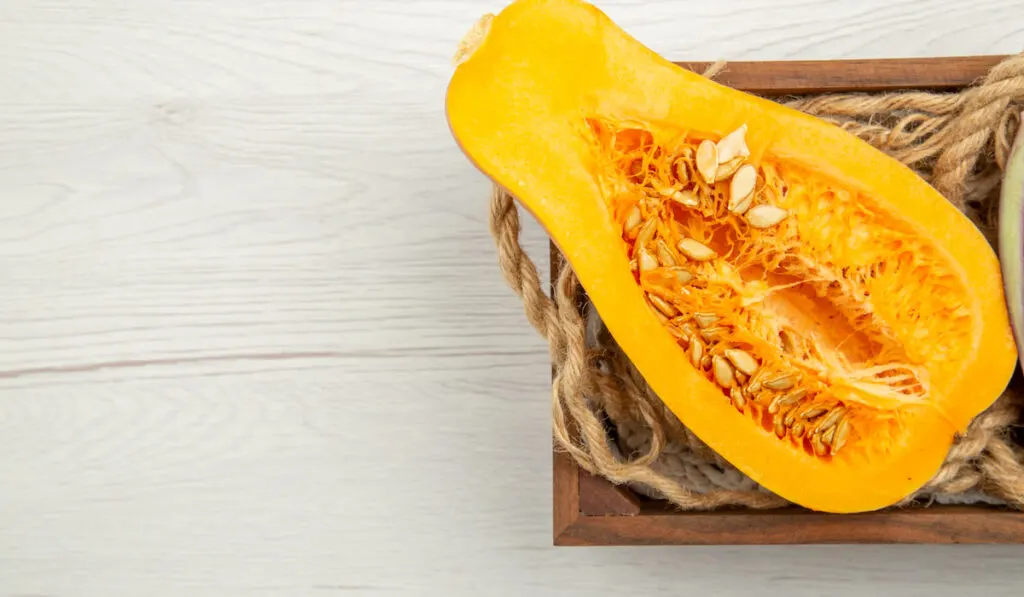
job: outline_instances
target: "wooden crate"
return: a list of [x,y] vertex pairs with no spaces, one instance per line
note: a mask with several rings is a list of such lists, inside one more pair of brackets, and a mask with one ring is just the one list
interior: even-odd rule
[[[581,471],[566,454],[554,453],[554,544],[563,545],[749,544],[884,543],[1024,543],[1024,513],[988,506],[944,506],[916,507],[847,515],[834,515],[812,512],[796,507],[766,511],[735,509],[707,512],[680,512],[667,503],[651,500]],[[980,78],[1004,56],[945,58],[827,61],[733,62],[716,80],[730,86],[766,96],[848,91],[886,91],[912,89],[957,90]],[[679,63],[700,73],[708,63]],[[560,257],[552,245],[552,265]]]

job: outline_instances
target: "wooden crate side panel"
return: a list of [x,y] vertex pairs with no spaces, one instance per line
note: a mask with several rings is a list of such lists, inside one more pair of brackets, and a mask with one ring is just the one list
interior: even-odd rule
[[935,506],[859,514],[839,515],[821,514],[793,508],[780,511],[744,511],[640,515],[632,517],[610,516],[583,516],[561,535],[560,545],[701,545],[724,544],[848,544],[881,543],[944,544],[957,543],[1020,543],[1024,537],[1024,513],[975,506]]
[[[941,91],[953,91],[968,85],[984,76],[987,71],[1006,56],[993,55],[964,57],[822,61],[730,62],[714,79],[725,85],[753,93],[772,96],[798,94],[853,91],[873,92],[911,89]],[[712,63],[706,62],[683,62],[678,64],[696,72],[702,72]]]

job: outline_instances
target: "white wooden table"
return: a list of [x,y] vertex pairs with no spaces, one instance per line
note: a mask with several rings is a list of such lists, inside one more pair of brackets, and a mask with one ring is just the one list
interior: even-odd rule
[[[0,597],[400,594],[445,595],[811,595],[1019,593],[1024,547],[845,547],[634,549],[556,549],[551,547],[548,355],[498,274],[486,223],[487,183],[456,150],[443,119],[443,95],[454,45],[479,14],[500,8],[501,0],[218,0],[2,0],[0,15]],[[916,56],[1017,52],[1024,48],[1024,5],[1020,0],[790,1],[607,0],[599,5],[651,47],[675,59],[757,59]],[[543,261],[545,237],[530,223],[529,247]]]

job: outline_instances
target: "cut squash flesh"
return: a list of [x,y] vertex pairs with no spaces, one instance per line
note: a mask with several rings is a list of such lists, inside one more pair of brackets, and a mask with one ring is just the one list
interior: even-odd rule
[[723,87],[664,60],[628,36],[595,7],[573,0],[520,0],[481,24],[470,39],[448,89],[447,114],[454,136],[469,159],[533,213],[565,255],[614,338],[668,407],[713,449],[765,487],[794,502],[820,511],[847,512],[878,509],[910,495],[936,473],[957,433],[1004,390],[1016,361],[996,256],[974,225],[909,169],[834,126],[766,100]]

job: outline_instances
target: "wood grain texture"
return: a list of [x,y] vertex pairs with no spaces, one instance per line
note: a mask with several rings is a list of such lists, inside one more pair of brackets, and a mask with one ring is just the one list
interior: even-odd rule
[[[578,475],[578,502],[580,514],[585,517],[590,516],[633,516],[641,513],[641,506],[637,496],[627,489],[610,483],[603,478],[591,475],[581,471]],[[561,534],[555,534],[556,542]]]
[[888,543],[933,544],[962,543],[1020,543],[1024,528],[1024,513],[1015,512],[993,516],[986,508],[963,506],[937,506],[926,510],[886,511],[848,515],[821,515],[798,509],[764,512],[734,511],[727,512],[659,513],[646,516],[581,516],[558,537],[562,545],[697,545],[744,544],[767,545]]
[[[839,61],[834,60],[744,61],[729,62],[724,70],[714,78],[722,84],[760,95],[777,96],[796,94],[845,92],[849,91],[868,92],[896,91],[910,89],[937,91],[954,90],[975,82],[1006,56],[987,56],[914,58],[902,59],[855,59]],[[704,72],[711,62],[683,62],[679,65],[697,72]]]
[[[960,595],[966,587],[992,595],[1016,590],[1021,549],[981,546],[972,550],[832,547],[557,550],[551,547],[549,355],[498,274],[486,222],[487,183],[455,149],[441,110],[452,48],[476,17],[503,4],[478,0],[256,0],[106,0],[98,2],[7,0],[0,5],[0,468],[0,594],[6,597],[446,594],[459,595],[748,594],[829,595],[893,594]],[[724,2],[610,0],[600,5],[658,51],[682,61],[999,54],[1024,47],[1024,8],[1016,0],[863,2],[729,0]],[[524,234],[531,254],[543,261],[546,237],[528,220]]]

